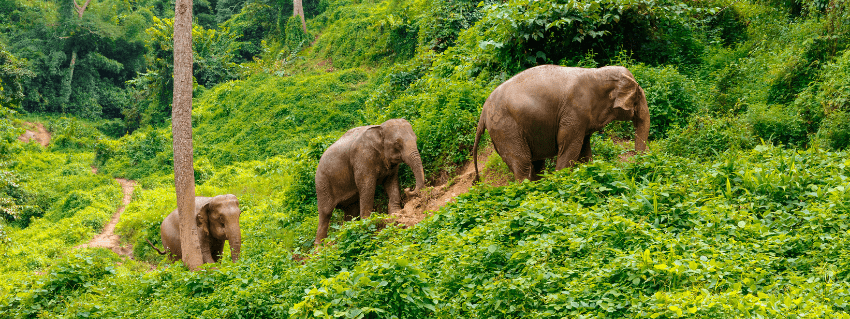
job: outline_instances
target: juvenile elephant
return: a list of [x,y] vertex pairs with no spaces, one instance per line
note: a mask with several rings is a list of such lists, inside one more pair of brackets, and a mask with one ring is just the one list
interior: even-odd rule
[[[235,262],[239,259],[241,248],[241,231],[239,225],[240,210],[238,201],[235,195],[228,194],[212,197],[195,197],[195,219],[199,232],[202,257],[204,263],[215,263],[221,258],[225,239],[229,242],[231,253],[231,260]],[[182,256],[180,237],[180,220],[178,210],[174,209],[163,221],[161,225],[161,237],[164,247],[164,251],[160,251],[149,240],[148,242],[161,256],[169,252],[169,257],[172,261],[181,260]]]
[[401,209],[401,202],[398,172],[400,163],[404,162],[413,170],[417,185],[411,194],[419,191],[424,183],[424,172],[417,146],[417,139],[410,124],[405,119],[391,119],[379,125],[357,127],[348,131],[325,151],[318,164],[315,179],[319,219],[318,227],[314,244],[318,245],[326,238],[330,218],[335,207],[344,211],[344,219],[349,220],[358,214],[362,218],[368,218],[373,210],[376,186],[382,184],[389,197],[389,214]]
[[513,173],[517,180],[525,179],[538,180],[546,159],[557,155],[556,170],[591,160],[591,149],[590,140],[592,133],[600,130],[614,120],[632,121],[635,129],[635,150],[645,151],[649,132],[650,118],[644,91],[636,82],[629,70],[620,66],[611,66],[600,68],[582,68],[541,65],[521,72],[497,87],[485,101],[478,124],[473,149],[473,157],[476,167],[476,182],[478,178],[476,155],[480,138],[486,128],[489,132],[495,149]]

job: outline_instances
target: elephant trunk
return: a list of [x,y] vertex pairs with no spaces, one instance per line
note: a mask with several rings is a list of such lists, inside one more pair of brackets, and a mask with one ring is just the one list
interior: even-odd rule
[[414,142],[411,146],[406,147],[407,152],[403,159],[403,160],[412,170],[414,174],[416,182],[415,188],[412,192],[418,192],[424,185],[425,180],[424,175],[424,171],[420,155]]
[[234,226],[227,227],[227,234],[231,252],[231,259],[234,263],[239,259],[241,250],[241,232],[237,221]]
[[648,139],[650,124],[650,117],[647,103],[645,99],[639,104],[633,119],[633,123],[635,131],[635,150],[638,152],[643,152],[646,150],[646,146]]

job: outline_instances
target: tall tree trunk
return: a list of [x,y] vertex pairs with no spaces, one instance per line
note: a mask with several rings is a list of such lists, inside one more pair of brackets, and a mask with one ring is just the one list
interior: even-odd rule
[[62,98],[62,103],[61,107],[62,113],[67,113],[67,105],[70,100],[70,96],[72,92],[71,85],[77,57],[77,51],[76,46],[72,52],[70,64],[69,69],[69,74],[67,78],[64,82],[62,90],[63,95]]
[[191,115],[192,107],[193,64],[192,47],[192,0],[176,0],[174,27],[174,84],[172,114],[172,122],[175,184],[176,198],[180,220],[180,238],[183,264],[193,271],[203,264],[199,237],[199,232],[195,219],[195,195]]
[[[64,92],[63,99],[62,112],[65,113],[66,111],[67,103],[69,103],[71,92],[72,94],[71,85],[73,79],[73,75],[77,58],[77,50],[76,45],[73,50],[69,67],[69,73],[68,77],[65,81],[63,90]],[[77,18],[81,20],[85,11],[91,0],[87,0],[81,7],[75,0],[73,1],[74,7]]]
[[293,0],[294,11],[294,15],[299,16],[301,20],[302,24],[302,29],[305,33],[307,32],[306,25],[305,17],[302,4],[302,0]]

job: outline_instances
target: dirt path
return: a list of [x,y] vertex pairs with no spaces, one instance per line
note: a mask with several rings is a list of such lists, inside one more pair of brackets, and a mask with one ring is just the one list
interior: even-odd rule
[[[132,195],[136,182],[124,179],[116,178],[122,188],[124,196],[121,205],[101,233],[92,239],[89,243],[78,246],[74,248],[91,247],[102,247],[110,249],[119,255],[123,255],[132,258],[132,246],[122,246],[118,235],[114,234],[115,227],[119,221],[121,214],[132,199]],[[23,122],[27,129],[25,133],[19,137],[19,140],[25,143],[30,142],[34,140],[45,147],[49,144],[51,137],[44,127],[42,123]],[[97,174],[96,168],[92,167],[92,173]]]
[[[403,209],[390,216],[396,217],[396,221],[407,226],[413,226],[428,216],[429,213],[437,210],[448,203],[454,201],[457,196],[461,194],[467,193],[472,186],[475,175],[475,168],[472,161],[469,161],[453,174],[451,175],[444,173],[438,180],[439,185],[426,188],[422,191],[421,195],[405,202]],[[482,183],[485,183],[496,186],[502,186],[506,185],[513,180],[513,175],[505,175],[483,171],[489,156],[494,151],[492,146],[487,146],[478,156],[478,169]]]
[[51,137],[44,127],[43,124],[39,123],[24,122],[26,129],[25,133],[17,138],[21,141],[25,143],[35,140],[37,142],[41,145],[45,147],[49,144]]
[[[94,247],[100,247],[107,248],[120,255],[126,256],[132,259],[132,248],[129,244],[125,246],[121,245],[119,236],[114,233],[115,227],[120,220],[121,213],[123,212],[132,199],[132,194],[136,184],[135,181],[118,178],[116,179],[122,187],[124,196],[123,197],[122,204],[113,215],[109,223],[105,226],[103,231],[92,239],[89,243],[78,246],[75,248]],[[96,171],[93,167],[93,172],[97,172]]]

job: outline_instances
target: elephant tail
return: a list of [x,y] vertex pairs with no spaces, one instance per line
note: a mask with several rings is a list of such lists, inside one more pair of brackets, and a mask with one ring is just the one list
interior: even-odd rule
[[477,127],[472,153],[473,160],[475,171],[475,177],[473,181],[473,185],[477,184],[480,181],[478,167],[477,163],[478,149],[480,138],[486,128],[485,122],[484,109],[482,108],[481,115]]
[[154,250],[160,255],[165,255],[167,251],[161,251],[152,243],[146,238],[147,239],[145,239]]

